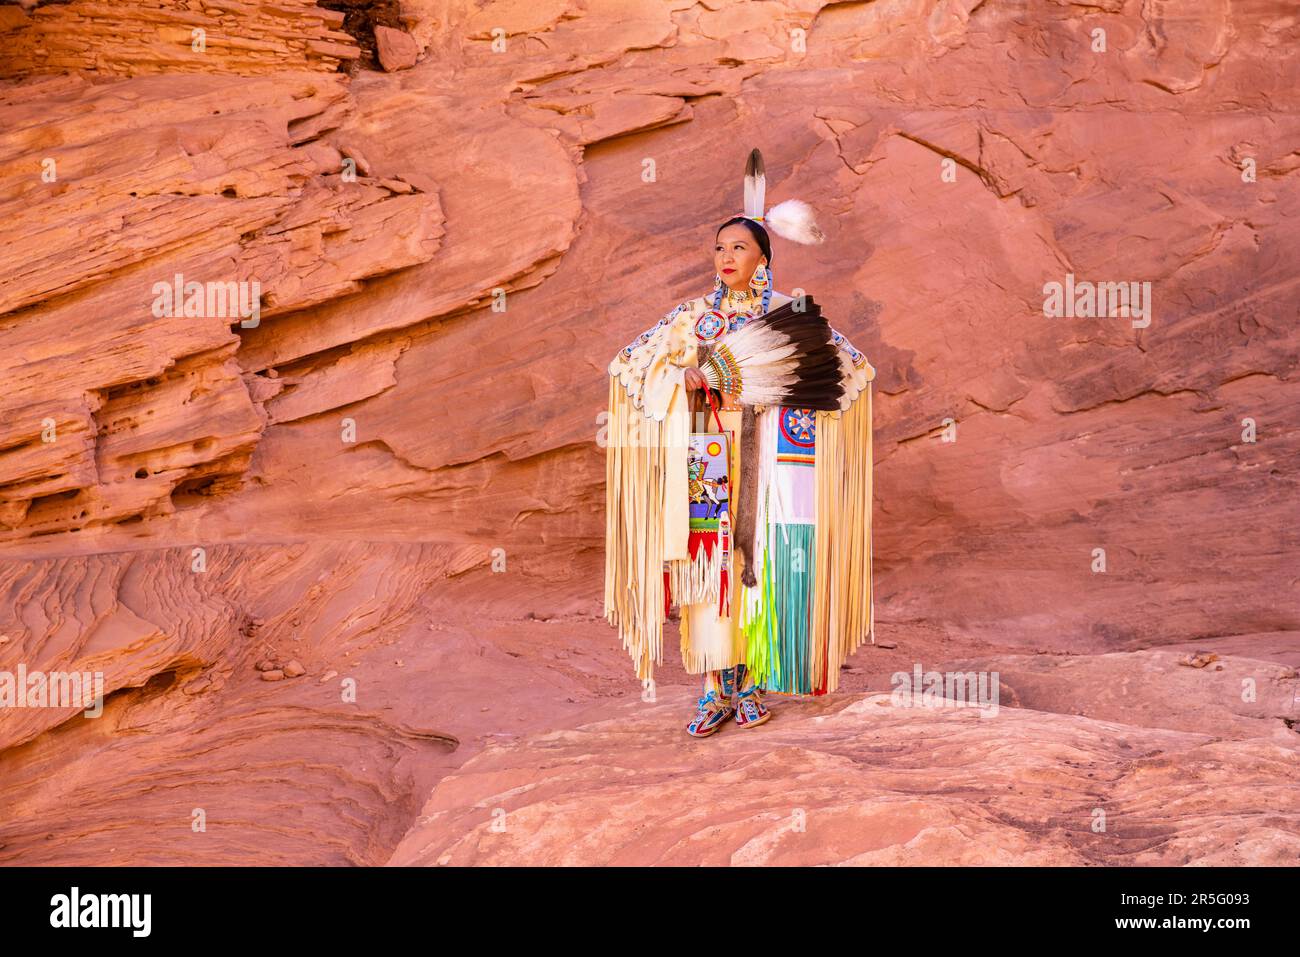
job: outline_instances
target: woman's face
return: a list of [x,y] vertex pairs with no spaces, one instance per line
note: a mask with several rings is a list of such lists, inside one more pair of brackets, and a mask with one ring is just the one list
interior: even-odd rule
[[715,247],[715,270],[727,286],[737,291],[746,289],[755,270],[759,264],[767,263],[757,242],[747,228],[739,224],[734,224],[720,230]]

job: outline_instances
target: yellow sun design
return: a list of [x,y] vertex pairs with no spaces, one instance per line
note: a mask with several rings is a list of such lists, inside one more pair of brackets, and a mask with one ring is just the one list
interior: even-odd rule
[[706,450],[710,456],[715,456],[719,455],[721,451],[721,445],[715,441],[709,443]]

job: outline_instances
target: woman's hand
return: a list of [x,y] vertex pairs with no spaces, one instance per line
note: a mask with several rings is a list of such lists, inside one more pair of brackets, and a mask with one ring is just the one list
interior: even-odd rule
[[687,390],[693,390],[705,388],[708,386],[703,374],[697,367],[689,367],[685,369],[685,383]]

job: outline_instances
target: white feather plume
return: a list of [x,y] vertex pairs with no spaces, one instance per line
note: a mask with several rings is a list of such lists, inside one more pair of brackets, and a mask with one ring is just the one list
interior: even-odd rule
[[765,218],[766,226],[781,237],[802,244],[809,245],[821,243],[825,240],[825,236],[815,222],[815,212],[806,202],[796,199],[788,199],[769,209]]

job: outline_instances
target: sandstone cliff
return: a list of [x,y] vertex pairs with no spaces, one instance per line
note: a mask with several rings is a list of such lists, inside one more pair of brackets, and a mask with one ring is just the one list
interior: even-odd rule
[[[25,2],[0,7],[0,666],[102,669],[110,696],[103,720],[48,709],[0,713],[0,862],[385,862],[490,861],[498,851],[464,836],[524,769],[559,754],[564,766],[535,779],[539,815],[603,760],[616,714],[646,727],[645,766],[669,778],[702,759],[671,740],[693,695],[671,662],[651,711],[599,614],[604,452],[596,443],[608,357],[675,303],[709,288],[712,228],[738,210],[738,174],[752,145],[764,149],[773,201],[798,196],[816,205],[828,243],[806,249],[776,240],[777,288],[806,288],[876,367],[876,635],[900,646],[861,653],[851,693],[884,690],[890,671],[968,658],[1008,673],[1036,653],[1097,658],[1003,720],[969,725],[883,710],[875,698],[796,705],[780,733],[734,745],[718,773],[765,781],[789,748],[802,769],[829,767],[842,788],[918,735],[956,736],[955,749],[923,760],[958,795],[976,757],[1013,741],[1029,776],[1045,761],[1057,768],[1033,790],[982,811],[996,860],[1118,860],[1117,845],[1062,838],[1039,850],[1022,820],[1053,821],[1052,794],[1078,789],[1068,814],[1104,798],[1138,802],[1139,756],[1178,776],[1222,760],[1237,784],[1205,778],[1248,834],[1236,852],[1219,816],[1144,809],[1142,862],[1273,860],[1300,839],[1295,812],[1258,819],[1256,804],[1295,771],[1295,667],[1300,661],[1297,555],[1297,253],[1300,243],[1300,18],[1283,2],[904,0],[865,2],[688,0],[123,2]],[[971,809],[931,800],[905,776],[876,781],[858,840],[798,853],[757,825],[657,838],[659,860],[895,861],[934,850],[914,834],[969,830]],[[1044,316],[1044,284],[1079,281],[1151,283],[1151,322]],[[255,322],[158,305],[177,278],[261,290]],[[1131,666],[1175,703],[1150,716],[1131,694],[1099,718],[1066,705],[1079,688],[1109,688]],[[1272,687],[1227,731],[1241,687],[1173,662],[1199,648],[1219,652],[1230,676]],[[529,859],[556,860],[567,830],[505,846]],[[307,675],[263,682],[257,663],[296,657]],[[886,752],[855,737],[852,722],[870,722]],[[204,836],[189,827],[196,806],[215,822]]]

